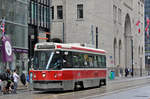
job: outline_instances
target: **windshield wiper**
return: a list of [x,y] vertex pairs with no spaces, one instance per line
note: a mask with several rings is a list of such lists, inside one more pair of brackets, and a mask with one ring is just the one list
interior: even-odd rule
[[48,63],[46,67],[46,71],[48,69],[51,62],[52,58],[54,54],[54,52],[52,52],[49,58]]

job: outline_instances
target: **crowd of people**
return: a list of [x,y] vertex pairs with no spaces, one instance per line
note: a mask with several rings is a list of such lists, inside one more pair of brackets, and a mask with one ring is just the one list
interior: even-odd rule
[[[123,72],[123,68],[119,68],[118,75],[119,77],[128,77],[129,75],[133,76],[132,68],[128,68],[126,67]],[[117,75],[115,74],[116,71],[113,71],[111,70],[109,71],[109,77],[110,79],[114,79],[115,75]],[[113,75],[114,75],[114,76]],[[113,78],[112,78],[113,77]]]
[[17,74],[15,69],[12,73],[9,68],[8,70],[7,68],[6,72],[0,74],[0,91],[4,93],[4,94],[9,93],[14,93],[15,95],[17,87],[18,86],[18,82],[20,78],[18,74]]

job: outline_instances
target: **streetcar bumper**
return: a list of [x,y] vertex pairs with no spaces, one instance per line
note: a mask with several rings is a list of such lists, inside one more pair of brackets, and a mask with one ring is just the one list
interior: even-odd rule
[[33,89],[35,90],[48,91],[54,91],[57,90],[55,91],[59,90],[63,90],[63,88],[62,81],[33,81]]

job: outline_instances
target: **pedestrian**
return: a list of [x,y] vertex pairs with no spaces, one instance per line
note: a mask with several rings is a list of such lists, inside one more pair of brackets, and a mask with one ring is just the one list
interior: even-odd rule
[[2,91],[2,80],[0,78],[0,94]]
[[120,68],[120,77],[124,76],[123,75],[123,70],[124,69]]
[[7,68],[6,72],[5,76],[6,74],[6,79],[7,83],[5,89],[4,88],[4,93],[9,93],[10,92],[11,80],[11,73],[9,68],[8,70]]
[[26,78],[24,73],[22,73],[20,77],[20,79],[23,85],[25,86],[26,84]]
[[28,72],[26,77],[27,85],[28,89],[29,87],[30,82],[29,78],[29,74]]
[[131,76],[132,76],[132,69],[131,67],[129,71]]
[[129,72],[127,66],[125,69],[125,77],[127,77]]
[[29,79],[29,75],[28,73],[26,79],[28,83],[30,82]]
[[18,85],[19,76],[16,72],[16,70],[14,70],[13,74],[14,84],[14,88],[13,93],[17,94],[16,93],[16,92]]

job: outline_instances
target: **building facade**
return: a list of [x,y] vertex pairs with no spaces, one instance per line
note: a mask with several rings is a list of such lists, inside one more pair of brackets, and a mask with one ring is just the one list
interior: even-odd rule
[[50,41],[50,0],[28,0],[28,40],[29,38],[28,42],[29,46],[28,44],[29,50],[29,69],[31,65],[31,62],[30,64],[32,57],[33,59],[34,51],[34,47],[36,43],[41,42],[46,42]]
[[[146,36],[148,35],[147,34],[145,31],[145,65],[148,70],[150,70],[150,38]],[[150,1],[149,0],[145,0],[145,28],[147,24],[146,19],[147,17],[150,18]]]
[[[117,76],[122,68],[123,72],[126,67],[133,70],[134,74],[137,75],[142,75],[145,71],[145,55],[144,48],[145,50],[144,41],[144,0],[51,0],[51,39],[59,39],[59,40],[64,42],[65,43],[82,43],[93,44],[96,48],[96,44],[98,47],[107,51],[107,67],[112,70],[115,70]],[[136,23],[140,20],[140,25],[136,27]],[[138,28],[140,28],[141,32],[138,32]],[[96,34],[97,31],[97,36]],[[95,38],[97,37],[98,39]]]
[[[0,0],[0,20],[2,17],[5,18],[5,35],[10,38],[11,43],[13,52],[13,61],[9,62],[3,62],[2,59],[2,52],[0,48],[0,71],[0,72],[4,72],[6,68],[10,68],[12,70],[17,69],[17,70],[19,73],[26,72],[28,67],[28,29],[27,18],[28,8],[28,4],[27,0]],[[2,46],[2,39],[0,39],[0,47]],[[2,37],[2,30],[0,33],[0,38]]]

